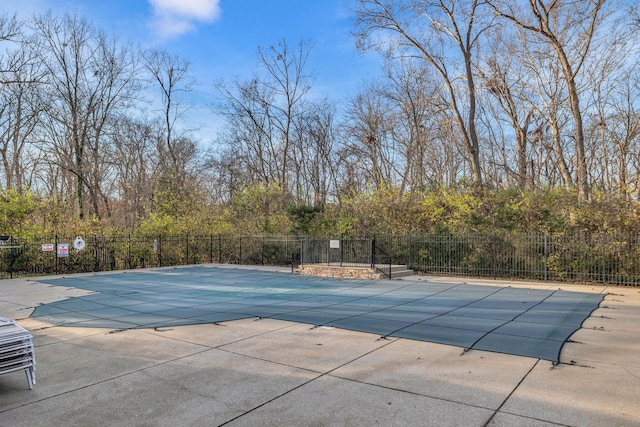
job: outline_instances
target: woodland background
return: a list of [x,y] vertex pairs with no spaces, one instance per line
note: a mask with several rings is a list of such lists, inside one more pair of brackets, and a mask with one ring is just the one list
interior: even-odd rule
[[43,14],[24,21],[2,14],[0,24],[0,233],[15,236],[190,233],[237,234],[291,233],[328,236],[423,233],[505,232],[510,233],[639,233],[638,202],[640,187],[640,21],[633,3],[598,0],[477,1],[352,0],[354,37],[360,50],[379,52],[383,78],[363,82],[356,95],[334,100],[313,90],[313,73],[305,65],[314,48],[310,43],[281,40],[258,48],[255,74],[247,79],[211,76],[218,97],[210,102],[211,117],[224,122],[223,132],[205,137],[187,125],[195,86],[188,58],[159,49],[143,49],[75,15]]

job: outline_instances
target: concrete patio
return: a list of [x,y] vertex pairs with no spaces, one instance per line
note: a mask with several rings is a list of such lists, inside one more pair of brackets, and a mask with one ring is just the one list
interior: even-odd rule
[[109,329],[54,326],[28,317],[37,305],[89,293],[83,290],[39,283],[37,278],[0,281],[0,316],[15,319],[32,333],[36,349],[36,386],[29,391],[24,373],[18,372],[0,376],[0,426],[177,426],[253,426],[258,425],[303,426],[415,425],[428,426],[639,426],[640,419],[640,289],[610,287],[509,282],[411,276],[398,281],[420,281],[566,290],[607,294],[603,302],[563,348],[559,364],[532,358],[489,352],[399,338],[382,338],[378,335],[279,320],[252,318],[220,323],[148,329]]

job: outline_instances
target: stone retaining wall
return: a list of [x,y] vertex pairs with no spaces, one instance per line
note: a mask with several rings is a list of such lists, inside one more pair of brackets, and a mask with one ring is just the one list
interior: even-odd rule
[[314,265],[304,264],[299,266],[297,272],[301,274],[321,277],[344,278],[357,279],[378,280],[383,278],[383,274],[370,268],[364,267],[339,266],[325,265]]

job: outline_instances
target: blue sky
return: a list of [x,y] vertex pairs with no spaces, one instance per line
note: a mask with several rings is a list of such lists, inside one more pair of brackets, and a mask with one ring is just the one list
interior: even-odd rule
[[192,73],[198,82],[199,99],[202,104],[211,103],[213,82],[220,79],[249,78],[257,66],[256,54],[258,46],[269,47],[284,39],[292,47],[302,40],[313,45],[307,71],[315,75],[313,92],[340,101],[360,88],[363,81],[378,74],[380,66],[379,58],[372,54],[362,54],[356,51],[352,33],[352,18],[348,10],[355,0],[17,0],[0,0],[0,9],[9,14],[17,13],[23,19],[49,10],[62,13],[68,11],[77,12],[105,30],[113,30],[123,38],[146,47],[156,46],[190,60]]

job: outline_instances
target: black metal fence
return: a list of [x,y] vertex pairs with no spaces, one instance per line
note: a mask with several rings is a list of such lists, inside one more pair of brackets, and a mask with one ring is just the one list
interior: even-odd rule
[[362,238],[338,239],[325,239],[307,238],[302,241],[302,254],[301,262],[307,264],[335,264],[343,266],[349,266],[372,265],[374,256],[373,254],[372,239]]
[[[301,239],[284,235],[244,236],[208,235],[188,235],[136,236],[96,236],[84,237],[85,244],[83,250],[76,250],[73,246],[74,238],[56,236],[49,238],[19,239],[13,238],[4,245],[0,245],[0,278],[4,278],[103,271],[209,263],[259,265],[291,265],[293,255],[297,253],[299,258]],[[64,253],[58,253],[61,245]]]
[[394,263],[406,263],[413,269],[424,273],[451,276],[463,276],[522,279],[566,282],[599,283],[632,286],[640,286],[640,235],[594,234],[517,234],[479,233],[466,235],[438,234],[413,236],[391,239],[387,251],[394,255]]
[[[391,277],[392,256],[382,248],[375,239],[364,238],[336,239],[326,239],[306,238],[302,240],[300,262],[307,264],[321,264],[345,266],[365,266],[377,269],[388,277]],[[387,239],[382,243],[391,241]]]
[[483,277],[565,282],[598,283],[631,286],[640,286],[640,235],[603,234],[556,234],[540,233],[520,234],[477,233],[473,234],[433,234],[394,236],[379,236],[375,238],[322,239],[305,239],[302,243],[301,263],[330,263],[346,266],[358,265],[403,264],[416,271],[425,274],[450,276]]
[[[238,236],[214,235],[144,236],[85,236],[85,247],[79,251],[73,248],[74,238],[57,236],[46,238],[0,240],[0,274],[0,278],[115,270],[207,263],[294,266],[300,262],[311,263],[339,262],[346,265],[377,263],[384,254],[384,263],[403,264],[420,273],[438,275],[525,279],[547,281],[599,283],[633,286],[640,286],[640,235],[594,234],[519,234],[480,233],[463,235],[437,234],[394,236],[377,236],[372,246],[372,239],[360,238],[315,240],[291,235]],[[68,256],[58,256],[58,244],[68,243]]]

